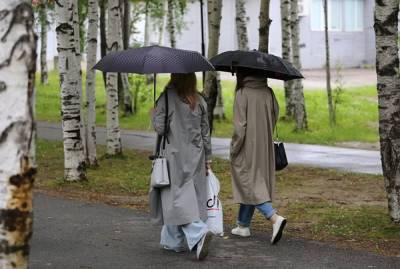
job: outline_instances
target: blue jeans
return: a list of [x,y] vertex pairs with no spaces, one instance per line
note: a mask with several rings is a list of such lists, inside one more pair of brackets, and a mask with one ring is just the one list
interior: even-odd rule
[[249,227],[256,207],[262,214],[263,214],[265,218],[270,219],[277,211],[273,208],[271,203],[270,202],[266,202],[258,205],[250,205],[240,204],[239,212],[237,222],[238,225],[245,227]]
[[208,230],[207,226],[204,222],[200,220],[201,221],[195,221],[191,223],[184,225],[163,225],[161,233],[161,240],[160,244],[170,249],[178,252],[185,249],[185,240],[190,251],[192,250],[200,240],[207,232]]

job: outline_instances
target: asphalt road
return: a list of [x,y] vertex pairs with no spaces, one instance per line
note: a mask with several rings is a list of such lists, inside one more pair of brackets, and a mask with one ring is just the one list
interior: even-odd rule
[[[382,174],[382,170],[380,158],[380,153],[376,151],[316,145],[297,144],[285,143],[289,163],[310,166],[335,169],[352,172],[372,174]],[[121,136],[123,147],[142,150],[153,150],[155,142],[155,134],[148,132],[132,131],[122,130]],[[43,139],[60,141],[62,139],[61,124],[38,122],[38,137]],[[227,159],[229,156],[229,151],[230,139],[216,138],[212,138],[213,155],[215,156]],[[105,128],[97,127],[97,142],[104,145],[106,141],[105,136],[106,132]]]
[[269,243],[269,234],[255,234],[250,238],[245,239],[237,238],[215,238],[211,247],[208,259],[202,262],[196,261],[194,253],[182,253],[178,254],[163,250],[159,246],[159,233],[160,227],[151,225],[146,214],[133,210],[114,207],[101,204],[93,204],[71,200],[35,194],[34,203],[34,232],[31,245],[30,268],[35,269],[55,268],[64,269],[92,269],[172,268],[283,268],[380,268],[391,269],[400,268],[400,258],[379,256],[371,253],[337,248],[321,243],[316,242],[284,237],[278,245],[272,247]]

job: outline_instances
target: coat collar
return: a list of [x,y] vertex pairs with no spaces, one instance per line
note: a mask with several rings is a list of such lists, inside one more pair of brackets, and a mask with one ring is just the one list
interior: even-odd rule
[[268,86],[267,81],[268,80],[264,77],[254,76],[248,76],[243,79],[244,84],[244,87],[257,88],[264,88]]

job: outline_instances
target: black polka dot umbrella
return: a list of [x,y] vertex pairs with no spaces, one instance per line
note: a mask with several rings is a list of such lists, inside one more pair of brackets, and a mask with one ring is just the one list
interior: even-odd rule
[[110,53],[101,59],[93,68],[99,70],[106,72],[136,73],[141,74],[166,73],[188,73],[200,71],[212,71],[214,69],[210,62],[199,53],[195,51],[177,49],[154,45],[156,46],[151,46],[124,50]]
[[139,74],[154,74],[154,103],[156,98],[156,73],[189,73],[201,71],[211,71],[215,69],[210,62],[199,53],[195,51],[184,50],[154,45],[146,47],[127,49],[127,50],[112,52],[103,57],[93,68],[104,72],[136,73]]

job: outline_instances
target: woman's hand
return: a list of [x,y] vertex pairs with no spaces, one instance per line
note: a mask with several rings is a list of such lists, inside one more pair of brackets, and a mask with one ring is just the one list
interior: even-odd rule
[[205,165],[206,169],[206,176],[208,176],[208,171],[211,170],[211,161],[206,161]]

